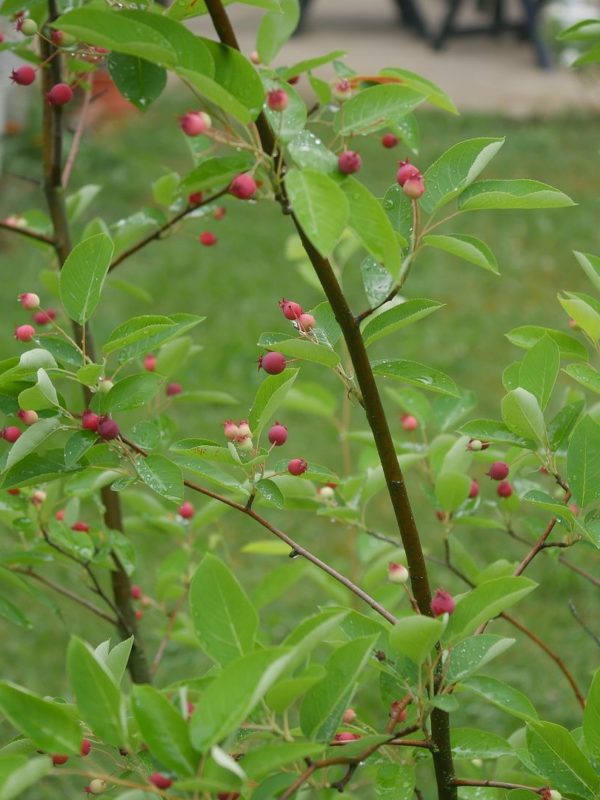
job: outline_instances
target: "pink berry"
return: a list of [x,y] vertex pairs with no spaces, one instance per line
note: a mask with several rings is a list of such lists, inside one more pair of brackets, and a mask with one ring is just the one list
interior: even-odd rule
[[109,416],[102,416],[98,422],[97,431],[102,438],[106,440],[112,440],[118,438],[120,434],[120,430],[118,424]]
[[493,463],[486,474],[492,479],[497,481],[501,481],[508,477],[509,473],[509,466],[505,462],[499,461]]
[[425,185],[423,177],[419,175],[418,177],[410,178],[405,182],[402,188],[405,195],[411,199],[416,200],[423,196],[425,192]]
[[222,207],[217,207],[213,213],[213,218],[218,221],[222,220],[226,215],[227,211],[227,209],[221,206]]
[[133,584],[130,588],[130,592],[132,599],[140,599],[142,595],[142,591],[140,586],[138,585]]
[[291,321],[299,319],[303,315],[303,310],[301,306],[297,303],[293,301],[283,299],[279,301],[279,306],[282,312],[287,319]]
[[210,116],[204,112],[188,112],[180,118],[180,126],[182,131],[188,136],[193,137],[201,135],[211,128],[212,124]]
[[183,392],[183,388],[181,384],[172,382],[168,384],[166,388],[166,395],[170,397],[175,396]]
[[252,437],[252,432],[250,428],[248,420],[241,420],[238,425],[238,438],[243,438]]
[[335,734],[334,739],[335,742],[343,742],[354,741],[360,739],[361,737],[359,734],[346,731],[345,731]]
[[224,434],[226,438],[232,441],[239,437],[240,434],[238,425],[235,424],[233,420],[227,420],[224,424]]
[[345,724],[351,724],[357,719],[357,714],[354,709],[350,708],[345,710],[343,715],[342,720]]
[[504,498],[509,498],[513,493],[513,487],[509,481],[501,481],[497,487],[497,493],[499,497]]
[[38,421],[39,417],[36,411],[32,410],[20,410],[17,415],[25,425],[30,425],[34,424]]
[[417,418],[412,415],[408,414],[403,414],[401,418],[401,423],[403,430],[411,432],[418,429],[419,425]]
[[2,438],[6,441],[10,443],[15,443],[20,436],[22,432],[18,427],[14,426],[9,426],[0,431]]
[[347,175],[355,173],[359,171],[362,165],[362,160],[360,155],[354,151],[347,150],[340,154],[338,161],[338,168],[340,172]]
[[402,701],[396,700],[391,703],[390,710],[390,715],[396,723],[402,722],[406,720],[407,716],[407,712]]
[[143,611],[139,609],[136,609],[134,615],[136,620],[139,621],[143,618]]
[[33,316],[33,320],[36,324],[41,325],[46,325],[51,323],[56,318],[57,314],[56,310],[52,309],[48,309],[43,311],[37,311]]
[[78,532],[89,532],[90,528],[88,524],[84,522],[80,521],[78,521],[71,526],[71,530]]
[[88,756],[91,751],[92,745],[90,740],[86,738],[83,738],[81,743],[80,752],[81,756]]
[[431,601],[431,609],[435,617],[439,616],[445,613],[451,614],[455,608],[455,601],[451,594],[442,589],[437,589]]
[[47,497],[46,491],[39,490],[35,490],[30,497],[30,501],[37,506],[42,505],[45,501]]
[[156,772],[151,774],[149,779],[152,784],[159,789],[168,789],[172,784],[172,780],[162,773]]
[[394,562],[390,562],[388,566],[388,580],[393,583],[402,584],[406,583],[409,577],[408,569],[402,564]]
[[203,192],[199,191],[191,193],[188,197],[188,203],[195,206],[201,204],[203,201]]
[[157,360],[156,356],[152,354],[147,354],[144,358],[143,363],[144,369],[150,372],[154,372],[156,370]]
[[284,355],[276,351],[270,351],[260,357],[258,363],[260,368],[264,369],[269,374],[274,375],[279,374],[285,370],[287,362]]
[[18,299],[24,309],[29,310],[33,310],[38,308],[40,304],[40,299],[38,295],[34,293],[23,293],[18,296]]
[[93,431],[97,431],[100,420],[100,416],[94,412],[88,409],[82,413],[82,428],[88,430]]
[[195,514],[195,509],[193,505],[189,501],[185,501],[179,508],[178,511],[179,515],[184,519],[188,519],[188,520],[193,518]]
[[12,70],[10,78],[16,84],[26,86],[32,84],[35,79],[36,73],[35,69],[28,65],[24,65]]
[[339,101],[343,101],[348,99],[352,96],[353,92],[353,87],[349,80],[345,79],[341,79],[333,84],[332,91],[333,97]]
[[408,160],[400,162],[396,177],[397,181],[400,186],[404,186],[407,180],[421,176],[420,170],[412,164]]
[[65,517],[65,511],[64,509],[60,509],[55,512],[55,519],[58,521],[64,521]]
[[69,759],[69,755],[55,754],[53,755],[52,756],[52,761],[54,766],[62,765],[66,763]]
[[471,499],[475,498],[478,496],[480,489],[479,485],[477,480],[473,479],[471,483],[470,489],[468,497]]
[[50,38],[53,44],[54,44],[58,47],[62,46],[64,39],[64,33],[59,30],[53,30],[50,35]]
[[305,460],[300,458],[296,458],[289,461],[287,466],[288,472],[292,475],[297,476],[301,475],[306,472],[308,468],[308,464]]
[[395,134],[391,133],[386,133],[381,137],[381,142],[384,148],[389,149],[394,148],[399,143],[399,139]]
[[252,198],[255,194],[257,190],[257,186],[253,177],[247,173],[243,173],[234,178],[230,185],[229,192],[235,197],[242,200],[246,200]]
[[49,104],[55,106],[61,106],[70,102],[73,96],[73,91],[69,85],[65,83],[58,83],[52,87],[52,88],[46,95],[46,99]]
[[316,325],[316,321],[314,316],[308,313],[303,313],[298,319],[298,323],[302,331],[309,331],[313,329]]
[[216,245],[218,240],[215,234],[209,231],[205,231],[200,234],[199,239],[201,244],[208,247]]
[[267,97],[267,104],[269,109],[273,111],[280,112],[284,111],[288,107],[289,99],[287,93],[282,89],[275,89],[268,92]]
[[35,329],[33,326],[26,324],[17,327],[15,331],[15,338],[19,341],[24,342],[28,342],[32,340],[36,333]]
[[277,422],[269,429],[268,438],[271,444],[278,446],[282,446],[287,441],[288,435],[288,431],[287,427]]

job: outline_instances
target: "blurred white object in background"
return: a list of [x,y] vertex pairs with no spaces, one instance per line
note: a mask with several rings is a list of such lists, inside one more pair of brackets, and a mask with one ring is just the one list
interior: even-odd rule
[[584,20],[591,19],[600,19],[600,0],[552,0],[543,6],[541,23],[543,35],[549,45],[554,51],[561,64],[569,67],[585,48],[583,43],[558,41],[557,37],[563,30]]

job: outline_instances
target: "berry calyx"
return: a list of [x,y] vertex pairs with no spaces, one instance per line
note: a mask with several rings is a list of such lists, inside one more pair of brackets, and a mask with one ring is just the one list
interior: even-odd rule
[[284,89],[272,89],[267,94],[267,105],[270,110],[277,112],[283,112],[287,107],[290,99]]
[[0,431],[0,434],[4,440],[10,443],[15,443],[20,436],[22,432],[18,427],[14,426],[8,426]]
[[56,318],[57,314],[56,310],[51,309],[37,311],[33,316],[33,320],[36,324],[41,325],[47,325],[51,323]]
[[97,795],[104,793],[107,789],[107,782],[102,779],[96,778],[91,780],[87,788],[90,794]]
[[270,351],[260,357],[258,363],[259,369],[264,369],[269,374],[274,375],[279,374],[285,370],[287,362],[284,355],[276,351]]
[[407,568],[402,564],[394,562],[390,562],[388,566],[388,580],[393,583],[400,584],[405,584],[409,578],[409,573]]
[[73,90],[67,83],[58,83],[52,87],[52,88],[46,95],[46,99],[49,104],[55,106],[63,106],[70,102],[73,97]]
[[90,527],[86,522],[78,521],[71,526],[71,530],[78,532],[86,532],[86,533],[90,531]]
[[154,372],[156,370],[157,360],[156,356],[152,354],[147,354],[143,360],[143,365],[144,369],[150,372]]
[[497,487],[497,493],[499,497],[504,498],[509,498],[513,493],[513,487],[509,481],[501,481]]
[[190,137],[200,136],[212,127],[212,121],[209,115],[204,112],[188,112],[180,118],[180,127],[184,134]]
[[477,480],[473,479],[471,482],[470,490],[468,495],[469,499],[472,499],[477,497],[479,493],[480,489],[479,484]]
[[445,613],[451,614],[455,608],[455,601],[450,593],[442,589],[437,589],[431,601],[431,610],[435,617],[440,616]]
[[229,190],[232,195],[237,198],[243,200],[247,200],[253,197],[256,193],[257,189],[257,185],[253,177],[247,173],[243,173],[234,178],[230,185]]
[[102,416],[98,422],[97,433],[105,440],[112,440],[118,438],[120,434],[120,430],[118,424],[109,416]]
[[357,719],[357,714],[355,710],[351,708],[347,708],[344,712],[342,720],[345,724],[351,724]]
[[268,434],[268,438],[271,444],[275,446],[282,446],[287,441],[288,435],[288,430],[286,426],[282,425],[277,421],[269,430]]
[[69,759],[69,755],[56,754],[51,755],[53,766],[57,766],[65,764]]
[[216,245],[218,240],[215,234],[209,231],[205,231],[200,234],[199,239],[200,243],[204,246],[208,247]]
[[83,738],[81,742],[80,751],[80,755],[84,757],[88,755],[91,751],[92,747],[91,741],[87,738]]
[[335,99],[339,101],[343,101],[349,99],[353,93],[353,87],[349,80],[345,79],[341,79],[333,83],[332,90],[332,94]]
[[423,177],[420,175],[409,179],[403,184],[403,191],[406,196],[413,200],[419,199],[425,192],[425,185]]
[[183,392],[183,388],[181,384],[172,382],[168,384],[166,388],[166,395],[170,397],[178,395]]
[[34,68],[28,65],[24,65],[12,70],[10,77],[14,84],[25,86],[32,84],[35,80],[36,72]]
[[82,428],[88,430],[96,432],[100,421],[100,416],[94,412],[88,409],[83,412],[82,417]]
[[401,417],[401,425],[403,430],[411,432],[418,429],[419,425],[417,418],[412,415],[408,414],[403,414]]
[[224,422],[224,434],[226,438],[232,441],[239,437],[240,433],[238,425],[232,420],[228,420]]
[[195,507],[188,501],[186,501],[179,507],[178,512],[179,516],[184,519],[188,520],[193,518],[195,514]]
[[32,425],[38,421],[39,417],[36,411],[32,410],[20,410],[17,415],[25,425]]
[[499,461],[493,463],[486,474],[493,480],[502,481],[509,476],[509,466],[505,462]]
[[279,306],[285,318],[291,321],[299,319],[304,314],[302,307],[296,302],[284,299],[279,300]]
[[392,133],[386,133],[381,137],[381,142],[384,148],[389,149],[396,147],[398,145],[399,141],[398,137]]
[[316,322],[315,317],[311,314],[307,313],[303,313],[298,319],[298,324],[301,330],[306,331],[310,331],[316,326]]
[[29,310],[33,310],[39,308],[40,303],[40,299],[38,295],[34,293],[23,293],[18,295],[18,299],[24,309]]
[[301,475],[307,471],[308,467],[308,463],[304,459],[300,458],[296,458],[289,461],[287,466],[288,472],[292,475],[297,476]]
[[408,160],[399,162],[399,168],[397,172],[396,179],[399,185],[403,187],[407,180],[421,176],[420,170],[412,164]]
[[346,175],[355,173],[359,171],[362,165],[362,158],[356,151],[347,150],[340,154],[338,161],[338,168],[341,173]]
[[31,341],[35,335],[36,331],[34,327],[30,325],[27,324],[16,327],[14,335],[17,340],[25,343]]
[[160,789],[168,789],[172,784],[172,780],[167,776],[162,773],[155,772],[150,775],[149,781],[157,788]]
[[136,600],[141,598],[142,594],[141,586],[134,584],[130,586],[130,592],[132,599]]
[[343,743],[344,742],[354,741],[361,738],[360,734],[355,733],[347,731],[344,731],[339,733],[335,734],[334,739],[335,742]]
[[203,201],[203,192],[199,191],[198,192],[194,192],[188,195],[188,204],[195,206],[201,204]]

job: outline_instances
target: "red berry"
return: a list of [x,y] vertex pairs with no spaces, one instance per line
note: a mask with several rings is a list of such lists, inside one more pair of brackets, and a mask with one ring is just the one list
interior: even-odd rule
[[17,415],[25,425],[30,425],[34,424],[38,421],[39,417],[36,411],[32,410],[20,410]]
[[188,197],[188,203],[191,205],[200,205],[203,201],[203,192],[199,191],[191,193]]
[[58,521],[63,521],[65,517],[65,511],[64,509],[60,509],[55,512],[55,519]]
[[143,615],[143,614],[142,610],[138,609],[134,612],[135,619],[139,621],[140,620],[142,619]]
[[99,420],[97,428],[98,433],[104,440],[110,440],[118,438],[120,434],[120,430],[118,424],[109,416],[102,416]]
[[151,354],[147,354],[144,358],[143,363],[144,369],[153,373],[156,369],[157,359],[155,355]]
[[288,431],[287,427],[277,422],[270,428],[268,434],[268,438],[271,443],[276,446],[282,446],[287,441],[288,435]]
[[406,720],[407,716],[407,712],[402,701],[395,700],[391,703],[390,710],[390,717],[393,717],[396,723],[402,722]]
[[1,431],[1,435],[6,441],[10,443],[14,443],[21,435],[21,431],[18,427],[14,426],[8,426]]
[[233,420],[227,420],[224,424],[224,434],[226,438],[232,441],[240,436],[239,426],[235,424]]
[[420,170],[407,160],[406,161],[400,162],[396,177],[397,181],[400,186],[404,186],[407,180],[414,178],[421,177]]
[[513,493],[513,487],[509,481],[501,481],[497,487],[497,493],[499,497],[504,498],[509,498]]
[[405,195],[411,199],[415,200],[420,198],[425,193],[425,185],[423,177],[419,175],[418,177],[410,178],[405,182],[402,188]]
[[419,425],[417,418],[412,415],[408,414],[403,414],[401,418],[401,423],[403,430],[411,432],[418,429]]
[[230,185],[229,190],[232,195],[239,199],[244,200],[252,198],[255,194],[257,190],[257,186],[253,177],[247,173],[243,173],[234,178]]
[[304,313],[302,307],[298,303],[284,299],[279,301],[279,306],[282,312],[287,319],[291,321],[299,319],[302,315]]
[[381,142],[384,148],[390,149],[395,147],[399,143],[399,139],[395,134],[391,133],[387,133],[382,136]]
[[139,599],[142,595],[142,591],[140,586],[135,584],[130,586],[130,592],[132,599]]
[[12,488],[14,489],[8,489],[7,491],[9,495],[15,496],[20,495],[20,489],[16,488]]
[[359,154],[350,150],[346,150],[338,157],[338,168],[340,172],[347,175],[358,172],[362,165],[362,160]]
[[201,135],[211,128],[212,124],[210,116],[204,112],[188,112],[180,118],[180,126],[182,131],[188,136],[193,137]]
[[10,78],[16,84],[26,86],[32,84],[35,79],[36,73],[35,69],[28,65],[24,65],[12,70]]
[[40,304],[40,299],[38,295],[34,293],[23,293],[18,296],[19,301],[25,310],[33,310],[38,308]]
[[273,111],[280,112],[284,111],[287,108],[289,100],[287,93],[282,89],[275,89],[268,92],[267,97],[267,104],[269,109]]
[[222,792],[217,794],[217,800],[236,800],[240,797],[240,793],[236,792]]
[[451,594],[442,589],[437,589],[431,601],[431,610],[436,617],[446,613],[451,614],[455,608],[455,601]]
[[33,320],[36,324],[41,325],[46,325],[51,323],[56,318],[57,314],[56,310],[52,309],[48,309],[44,311],[37,311],[33,316]]
[[53,30],[50,35],[50,38],[53,44],[54,44],[58,47],[62,46],[64,39],[64,33],[59,30]]
[[178,395],[183,392],[183,388],[181,384],[173,382],[168,384],[166,388],[166,395],[170,397]]
[[218,240],[215,234],[209,231],[205,231],[200,234],[199,239],[201,244],[208,247],[216,245]]
[[56,754],[52,755],[52,759],[53,765],[57,766],[60,765],[64,764],[69,760],[69,756],[67,755]]
[[509,474],[509,466],[504,462],[499,461],[492,464],[486,474],[492,479],[497,481],[501,481],[505,479]]
[[479,492],[479,485],[477,480],[474,479],[471,481],[471,485],[468,497],[472,499],[478,496]]
[[178,511],[179,515],[184,519],[190,519],[194,517],[195,513],[195,507],[189,501],[185,501],[179,508]]
[[308,468],[308,464],[305,460],[300,458],[296,458],[289,461],[287,466],[288,472],[292,475],[297,476],[301,475],[306,472]]
[[86,532],[86,533],[90,531],[90,528],[88,524],[84,522],[80,521],[78,521],[71,526],[71,530],[78,532]]
[[334,735],[334,742],[344,742],[353,741],[357,740],[361,738],[360,734],[355,733],[346,731],[338,733]]
[[172,784],[172,780],[162,773],[156,772],[151,774],[149,779],[152,784],[159,789],[168,789]]
[[46,95],[46,100],[50,105],[61,106],[70,102],[73,96],[73,91],[69,85],[65,83],[58,83],[52,87],[52,88]]
[[188,717],[189,716],[193,715],[194,712],[196,707],[195,704],[190,701],[189,702],[188,700],[186,708]]
[[25,324],[17,327],[15,331],[15,338],[19,341],[24,342],[28,342],[32,340],[36,333],[35,329],[33,326]]
[[88,738],[83,738],[81,743],[80,752],[81,756],[86,756],[90,753],[92,746],[91,742]]
[[88,430],[97,431],[100,420],[100,416],[94,412],[88,409],[82,413],[82,428]]
[[276,351],[270,351],[260,357],[258,363],[260,368],[264,369],[267,373],[272,375],[279,374],[285,370],[287,362],[284,355]]
[[350,724],[354,722],[357,718],[357,714],[353,708],[347,708],[343,715],[342,720],[345,724]]

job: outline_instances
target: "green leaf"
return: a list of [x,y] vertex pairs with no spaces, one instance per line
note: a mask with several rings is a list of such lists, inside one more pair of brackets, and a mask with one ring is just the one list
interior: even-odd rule
[[167,74],[164,68],[148,60],[134,56],[113,52],[108,59],[108,66],[111,77],[122,95],[139,109],[145,111],[161,94],[166,85],[167,79]]
[[60,405],[59,404],[57,393],[48,375],[44,369],[37,370],[37,381],[35,385],[20,392],[18,398],[20,409],[38,410],[42,410]]
[[65,707],[50,700],[43,699],[26,689],[9,682],[1,682],[0,687],[0,709],[9,722],[40,749],[56,753],[74,754],[79,753],[81,741],[81,732],[79,726]]
[[348,175],[340,184],[349,204],[349,217],[348,224],[369,253],[386,267],[393,274],[397,274],[400,264],[400,248],[398,240],[390,221],[382,206],[373,194],[361,183]]
[[148,746],[152,755],[160,761],[163,765],[177,774],[194,776],[200,755],[191,747],[188,724],[174,706],[162,693],[148,685],[134,685],[132,693],[132,710],[144,741]]
[[565,297],[558,296],[559,302],[567,313],[592,341],[596,342],[600,337],[600,313],[582,298],[568,292]]
[[405,69],[395,67],[382,69],[380,74],[394,76],[400,78],[402,84],[416,91],[425,96],[430,103],[450,113],[455,114],[459,113],[455,105],[446,93],[438,86],[433,82],[416,73]]
[[271,744],[251,750],[244,755],[243,765],[244,771],[251,780],[259,780],[265,777],[270,773],[278,771],[283,767],[308,758],[313,758],[323,752],[324,746],[313,742],[294,741],[290,743],[280,744]]
[[476,179],[504,144],[504,138],[476,138],[457,143],[448,150],[424,172],[426,191],[420,202],[422,207],[427,213],[431,213],[447,204]]
[[583,730],[587,747],[592,758],[596,761],[600,761],[600,670],[596,670],[587,697],[583,717]]
[[31,453],[4,474],[2,486],[4,489],[29,485],[44,482],[77,470],[65,466],[63,450],[51,450],[41,456],[36,453]]
[[295,165],[303,169],[309,169],[327,173],[332,173],[337,171],[337,166],[338,160],[334,153],[313,133],[307,130],[303,130],[288,143],[288,151],[293,160]]
[[284,400],[288,392],[294,383],[298,374],[298,370],[291,370],[287,369],[278,375],[270,375],[262,382],[257,391],[249,417],[249,423],[254,436],[258,437],[263,428],[269,421]]
[[[271,504],[278,508],[283,508],[284,504],[284,497],[281,491],[275,482],[269,479],[262,479],[255,484],[257,491]],[[279,546],[284,543],[274,542],[269,542],[271,546],[275,545]],[[288,549],[286,545],[284,545],[286,553]],[[244,548],[247,553],[249,551]]]
[[557,516],[559,520],[565,523],[570,528],[573,526],[575,519],[573,512],[569,509],[567,505],[561,503],[543,491],[537,490],[530,490],[522,496],[522,500],[533,504],[540,508],[550,512],[552,515]]
[[522,388],[518,388],[508,393],[502,400],[501,407],[503,421],[510,430],[517,435],[527,439],[531,438],[543,445],[547,442],[547,434],[543,414],[537,399],[533,394]]
[[263,333],[257,343],[259,347],[270,350],[274,350],[292,358],[296,358],[334,368],[340,361],[339,355],[329,346],[318,344],[305,338],[287,338],[286,334],[274,333]]
[[516,603],[536,588],[537,584],[533,581],[522,576],[512,576],[493,579],[482,583],[461,597],[458,601],[454,612],[450,617],[446,632],[447,638],[451,641],[455,641],[473,632],[483,623],[488,621]]
[[[208,50],[214,64],[214,79],[215,85],[219,90],[228,93],[227,101],[230,106],[232,100],[239,106],[243,113],[234,114],[241,122],[254,120],[262,110],[264,98],[264,90],[260,77],[248,58],[234,48],[207,38],[195,37],[195,49],[198,43]],[[197,72],[206,74],[206,70],[195,67]],[[222,110],[228,111],[227,107],[223,105]]]
[[244,152],[235,155],[215,157],[204,159],[183,180],[181,184],[182,191],[187,192],[203,190],[208,188],[225,186],[229,184],[233,178],[242,172],[246,172],[253,165],[253,159],[248,153]]
[[389,643],[393,651],[406,656],[419,665],[423,662],[435,644],[440,639],[445,626],[442,620],[415,614],[411,616],[400,618],[394,625],[389,634]]
[[451,651],[447,675],[447,683],[452,684],[465,679],[480,670],[483,666],[515,644],[515,639],[505,638],[490,634],[482,634],[469,637],[455,645]]
[[[289,85],[285,85],[285,89],[288,99],[288,106],[282,111],[272,111],[266,103],[264,113],[273,129],[280,140],[285,143],[295,140],[297,136],[303,134],[307,119],[307,109],[306,104],[300,95]],[[263,82],[266,93],[281,88],[281,82],[269,77],[264,77]]]
[[116,681],[119,685],[122,680],[129,661],[131,651],[133,646],[134,640],[133,635],[127,639],[120,642],[114,647],[110,651],[105,658],[105,663]]
[[338,135],[345,136],[351,134],[366,135],[379,130],[412,111],[423,102],[425,96],[413,89],[396,84],[383,84],[364,89],[344,103],[343,110],[337,113],[334,120],[334,130]]
[[401,303],[387,304],[379,311],[373,314],[366,319],[362,327],[362,334],[367,347],[376,341],[404,327],[428,316],[443,306],[443,304],[432,300],[418,298],[407,300]]
[[411,800],[414,795],[415,779],[415,769],[413,765],[390,762],[384,762],[377,765],[375,792],[375,796],[376,800]]
[[70,467],[76,465],[88,450],[97,443],[97,437],[94,432],[86,430],[81,430],[74,433],[66,442],[64,450],[64,454],[65,466]]
[[525,349],[529,349],[540,340],[543,336],[547,335],[555,341],[559,348],[562,358],[581,360],[588,360],[588,354],[586,348],[574,337],[564,332],[538,326],[522,326],[512,330],[505,335],[511,343],[517,346]]
[[435,493],[437,501],[441,509],[450,512],[456,511],[468,498],[471,487],[472,480],[467,474],[455,471],[443,471],[437,477],[435,484]]
[[127,743],[127,731],[124,699],[116,682],[107,667],[98,659],[89,645],[77,637],[73,636],[67,649],[67,666],[70,682],[73,689],[81,716],[99,738],[107,744],[122,748]]
[[306,736],[317,741],[324,742],[330,741],[353,695],[358,678],[366,666],[378,636],[363,636],[344,644],[333,653],[325,664],[326,677],[312,688],[305,696],[300,709],[300,728]]
[[461,432],[467,435],[471,438],[481,439],[482,441],[497,442],[513,445],[527,449],[535,449],[536,445],[534,441],[519,436],[514,433],[503,423],[499,421],[488,419],[479,419],[471,422],[467,423],[460,428]]
[[574,251],[574,255],[585,273],[597,291],[600,291],[600,257],[590,254]]
[[438,370],[417,362],[397,359],[398,360],[382,360],[373,362],[372,367],[375,375],[392,378],[407,383],[415,385],[427,390],[444,394],[458,396],[459,389],[450,377]]
[[527,390],[537,398],[542,410],[546,408],[551,397],[560,368],[560,350],[555,341],[549,335],[544,335],[535,343],[522,360],[519,372],[519,386]]
[[530,722],[527,729],[528,761],[536,772],[550,783],[553,788],[564,794],[587,798],[596,796],[600,780],[598,774],[580,749],[571,733],[563,727],[552,722]]
[[470,690],[487,700],[497,707],[514,716],[527,721],[538,718],[537,711],[527,696],[513,687],[495,678],[487,676],[473,676],[460,685]]
[[323,679],[326,673],[324,667],[320,664],[313,663],[303,672],[296,677],[288,678],[284,678],[277,682],[267,694],[266,699],[268,706],[278,713],[282,713],[288,709],[296,700],[308,692],[312,687]]
[[106,276],[110,265],[114,250],[114,246],[110,237],[105,234],[100,233],[78,243],[69,254],[61,270],[60,279],[60,288],[61,300],[68,316],[79,324],[83,324],[89,320],[99,301]]
[[377,306],[387,298],[394,285],[394,277],[373,258],[368,255],[361,263],[361,275],[366,296],[371,306]]
[[346,51],[336,50],[324,55],[300,61],[290,67],[283,68],[279,72],[282,78],[287,81],[291,78],[313,70],[320,66],[341,58],[347,55]]
[[134,409],[146,405],[156,394],[161,381],[161,376],[154,373],[145,372],[127,377],[117,382],[101,400],[102,409],[103,413],[112,413]]
[[564,372],[572,378],[578,383],[593,392],[600,393],[600,373],[593,367],[587,364],[570,364],[564,368]]
[[496,759],[506,755],[513,755],[513,749],[505,739],[496,734],[481,730],[468,728],[452,728],[452,749],[454,757],[458,759],[471,759],[475,758]]
[[514,180],[492,180],[480,181],[473,184],[460,194],[458,201],[458,208],[463,211],[494,209],[518,209],[561,208],[576,205],[566,194],[548,185],[537,181],[522,179]]
[[2,755],[0,759],[0,800],[12,800],[20,795],[52,771],[53,767],[52,760],[46,756],[28,758],[23,755]]
[[190,586],[190,607],[195,630],[202,647],[212,659],[223,665],[253,650],[258,624],[258,615],[247,595],[233,574],[224,563],[211,554],[206,554],[195,573]]
[[37,451],[61,426],[59,417],[51,417],[40,420],[26,429],[12,446],[8,454],[5,465],[5,470],[9,469],[28,455],[33,451]]
[[180,468],[173,462],[161,455],[153,454],[145,458],[141,458],[136,461],[136,470],[142,481],[158,494],[175,503],[181,503],[183,499],[183,479]]
[[585,401],[581,399],[567,405],[562,408],[549,423],[548,428],[548,434],[550,445],[550,449],[554,451],[558,449],[566,439],[567,439],[585,407]]
[[482,241],[472,236],[461,234],[435,235],[430,234],[423,237],[423,244],[449,253],[494,273],[499,274],[496,258],[488,246]]
[[257,38],[257,50],[260,56],[261,62],[268,65],[275,57],[283,45],[288,41],[298,24],[300,17],[300,10],[298,0],[279,0],[280,10],[270,11],[263,16],[258,29]]
[[404,193],[402,188],[396,183],[386,190],[383,200],[383,206],[394,229],[401,238],[403,248],[406,249],[414,233],[414,218],[412,202]]
[[567,449],[567,481],[572,492],[574,501],[583,508],[600,499],[600,426],[589,415],[585,415],[578,423],[573,432]]
[[289,200],[294,214],[309,240],[323,256],[328,256],[335,248],[348,222],[349,214],[349,205],[345,194],[335,181],[322,173],[311,170],[290,169],[286,176],[285,182]]

